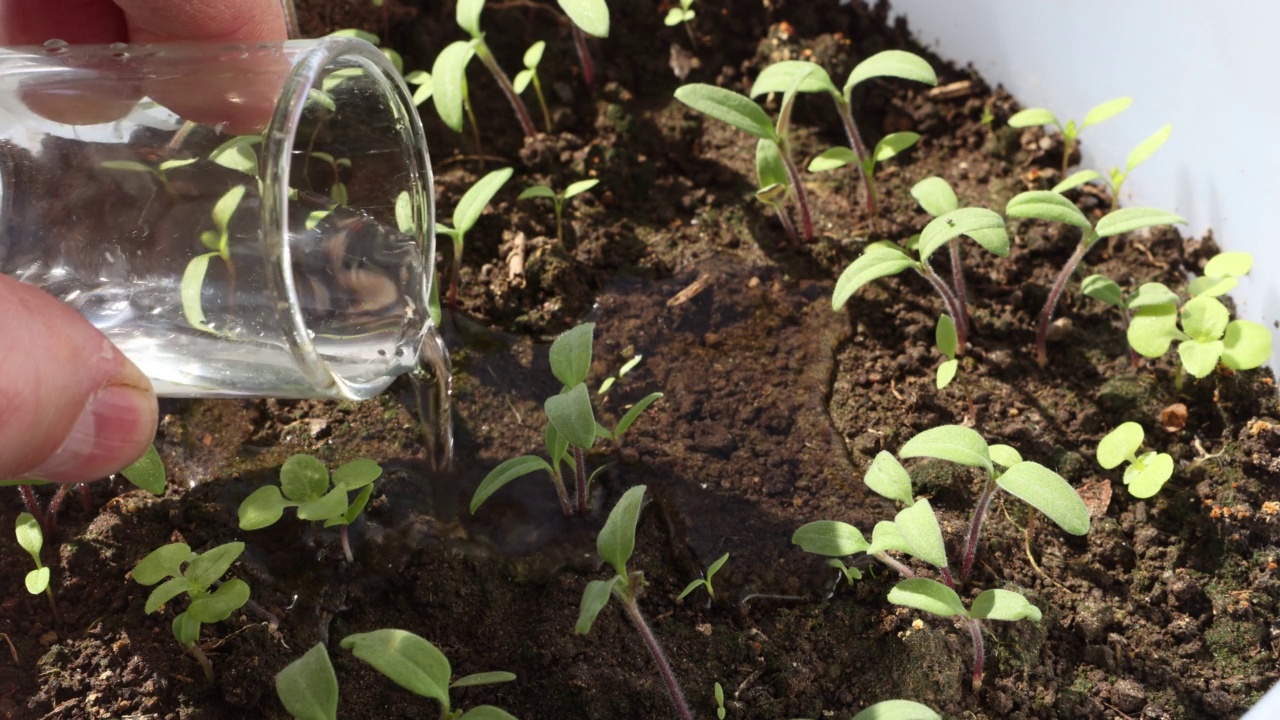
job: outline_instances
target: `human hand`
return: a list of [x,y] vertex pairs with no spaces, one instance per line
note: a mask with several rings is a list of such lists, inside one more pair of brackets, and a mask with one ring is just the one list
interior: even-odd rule
[[[40,290],[0,274],[0,479],[37,478],[60,483],[94,480],[116,472],[143,454],[154,436],[158,415],[156,396],[148,379],[106,337],[69,307]],[[0,0],[0,44],[38,44],[55,37],[74,43],[153,42],[200,40],[235,42],[281,41],[286,38],[285,14],[279,0]]]

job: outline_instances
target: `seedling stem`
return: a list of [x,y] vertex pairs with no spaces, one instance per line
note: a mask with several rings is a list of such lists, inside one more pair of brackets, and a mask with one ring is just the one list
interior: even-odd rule
[[[628,618],[642,638],[646,647],[657,665],[661,676],[681,720],[692,720],[693,716],[684,694],[662,649],[652,631],[641,613],[634,595],[628,590],[624,590],[615,584],[614,594],[620,601]],[[638,586],[643,586],[643,580],[634,574],[631,582]]]

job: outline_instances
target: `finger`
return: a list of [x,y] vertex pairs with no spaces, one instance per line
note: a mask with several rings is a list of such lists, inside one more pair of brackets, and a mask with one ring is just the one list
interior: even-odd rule
[[189,0],[176,2],[172,0],[115,0],[124,12],[131,42],[165,42],[190,40],[240,42],[275,42],[287,39],[285,11],[281,0]]
[[0,0],[0,44],[13,45],[37,45],[54,38],[73,43],[103,44],[126,40],[128,36],[124,13],[110,0]]
[[102,478],[128,465],[144,453],[154,434],[158,415],[157,402],[149,380],[100,333],[68,306],[40,290],[0,274],[0,366],[4,374],[0,387],[0,479],[38,478],[55,482],[80,482]]

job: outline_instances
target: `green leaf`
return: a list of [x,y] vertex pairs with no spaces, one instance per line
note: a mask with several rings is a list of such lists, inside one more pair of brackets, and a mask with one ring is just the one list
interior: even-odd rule
[[854,716],[852,720],[942,720],[941,716],[934,712],[926,706],[916,702],[907,700],[896,699],[879,702],[865,709]]
[[274,679],[277,695],[288,713],[296,720],[337,720],[338,686],[336,675],[324,644],[318,643],[306,653],[280,671]]
[[1075,172],[1052,187],[1050,192],[1057,193],[1063,193],[1067,191],[1078,187],[1086,183],[1101,177],[1100,173],[1093,170],[1086,169]]
[[1119,209],[1109,213],[1099,220],[1096,226],[1095,231],[1098,238],[1104,238],[1125,233],[1144,228],[1163,225],[1185,224],[1188,220],[1176,214],[1153,208],[1137,207]]
[[186,166],[197,162],[200,158],[188,158],[184,159],[176,159],[163,161],[157,166],[160,171],[165,172],[177,168]]
[[408,631],[391,628],[385,628],[369,632],[348,635],[340,643],[341,647],[352,651],[354,655],[400,686],[420,696],[438,701],[447,713],[450,708],[448,693],[449,682],[452,672],[449,662],[443,653],[430,642]]
[[162,461],[154,445],[148,447],[142,456],[119,472],[132,484],[154,495],[163,495],[166,481],[166,472]]
[[944,617],[960,616],[967,617],[967,612],[959,597],[954,590],[934,580],[925,578],[911,578],[899,582],[887,595],[888,601],[894,604],[920,610]]
[[480,18],[484,5],[485,0],[457,0],[455,15],[457,24],[473,38],[480,37],[484,34],[480,29]]
[[330,527],[344,525],[351,525],[359,516],[363,512],[369,501],[373,492],[374,486],[370,484],[365,486],[340,517],[331,519],[325,522],[324,527]]
[[869,244],[860,256],[843,271],[835,286],[832,302],[833,310],[839,311],[857,290],[868,283],[883,277],[894,275],[912,267],[918,267],[918,263],[895,245],[886,241]]
[[1212,297],[1196,297],[1188,301],[1181,309],[1181,325],[1184,332],[1194,340],[1204,343],[1221,339],[1230,320],[1229,312],[1221,302]]
[[700,587],[702,587],[707,584],[706,580],[700,578],[689,583],[677,597],[677,599],[682,600],[694,591]]
[[1185,370],[1197,379],[1205,377],[1212,373],[1221,357],[1224,349],[1224,343],[1220,340],[1199,341],[1195,340],[1188,340],[1181,343],[1178,347],[1179,358]]
[[872,154],[876,162],[882,162],[890,159],[919,142],[920,134],[912,132],[896,132],[885,136],[877,143]]
[[523,56],[522,61],[526,68],[533,69],[537,67],[543,56],[546,45],[545,41],[540,40],[533,43],[526,51]]
[[645,409],[657,400],[663,397],[663,393],[659,392],[654,392],[646,396],[632,406],[623,416],[619,421],[609,437],[615,440],[625,433]]
[[556,196],[555,192],[550,187],[543,185],[535,185],[527,188],[519,194],[517,200],[523,200],[532,198],[539,199],[543,198],[555,200]]
[[902,447],[898,454],[900,458],[930,457],[945,460],[963,465],[983,468],[990,474],[993,470],[987,442],[975,430],[957,425],[946,425],[925,430],[915,436]]
[[942,363],[937,370],[935,382],[936,388],[940,390],[945,388],[954,380],[959,368],[959,360],[951,359]]
[[1189,297],[1205,296],[1210,297],[1219,297],[1229,292],[1238,285],[1238,279],[1234,277],[1216,277],[1207,275],[1195,278],[1188,284],[1187,293]]
[[527,455],[506,460],[489,472],[476,490],[471,500],[470,511],[473,515],[489,497],[510,482],[520,477],[542,470],[554,474],[552,468],[546,461],[539,457],[531,455]]
[[911,479],[906,470],[892,454],[886,451],[880,451],[873,460],[864,477],[864,482],[869,489],[886,498],[910,505],[914,502]]
[[100,167],[107,169],[140,172],[154,174],[157,172],[155,168],[140,162],[125,160],[108,160],[100,163]]
[[627,578],[626,564],[630,558],[634,549],[636,527],[641,509],[646,486],[640,485],[631,488],[624,493],[610,513],[597,538],[597,549],[599,556],[613,567],[619,576]]
[[458,720],[517,720],[517,718],[504,710],[491,705],[480,705],[467,710]]
[[762,108],[749,98],[729,90],[708,84],[688,84],[676,89],[675,97],[688,106],[713,118],[729,124],[759,139],[778,140],[771,120]]
[[1162,304],[1141,307],[1137,309],[1130,321],[1126,335],[1131,347],[1143,357],[1156,358],[1164,356],[1173,340],[1186,338],[1177,327],[1177,307],[1172,304]]
[[920,181],[911,188],[910,192],[912,196],[927,213],[936,217],[955,210],[960,209],[958,199],[953,189],[945,179],[937,176],[931,176]]
[[588,634],[598,615],[608,603],[614,585],[621,580],[621,576],[615,576],[608,581],[594,580],[587,584],[580,602],[579,616],[575,626],[575,633],[584,635]]
[[190,647],[198,640],[201,627],[201,623],[185,611],[175,617],[172,624],[172,632],[179,643],[185,647]]
[[42,567],[31,570],[27,573],[24,579],[24,583],[27,591],[33,595],[39,594],[44,592],[48,589],[51,578],[51,569],[47,567]]
[[1132,97],[1119,97],[1100,104],[1089,111],[1080,125],[1080,129],[1097,124],[1112,118],[1127,109],[1132,103]]
[[485,208],[500,189],[513,176],[514,168],[504,168],[488,173],[465,192],[454,211],[452,218],[455,228],[461,233],[469,232],[478,220]]
[[548,422],[544,432],[544,444],[547,450],[550,461],[549,469],[553,466],[558,467],[558,463],[565,457],[569,446],[568,441],[555,431],[554,425]]
[[791,89],[797,77],[803,77],[797,89],[798,92],[826,92],[837,96],[838,91],[825,69],[813,62],[794,60],[787,60],[774,63],[765,68],[757,78],[750,90],[750,97],[754,98],[766,93],[784,93]]
[[348,491],[339,487],[335,487],[320,497],[301,502],[297,509],[297,516],[300,520],[311,521],[324,521],[342,516],[348,508]]
[[181,576],[181,566],[192,558],[193,554],[189,546],[184,543],[172,543],[160,547],[150,553],[137,563],[131,572],[133,579],[140,584],[146,586],[153,585],[166,578]]
[[807,552],[828,557],[842,557],[866,551],[869,545],[860,531],[854,526],[840,521],[815,521],[803,525],[792,534],[791,542]]
[[250,597],[250,587],[244,581],[233,578],[223,583],[211,594],[193,601],[185,613],[194,619],[204,623],[219,622],[226,619],[239,608],[243,607]]
[[544,404],[544,410],[549,420],[559,434],[575,447],[586,450],[591,448],[596,438],[596,425],[590,401],[590,394],[585,384],[581,382],[569,389],[547,399]]
[[412,199],[407,191],[402,191],[396,198],[394,209],[397,228],[401,233],[412,235],[416,234],[416,224],[414,218],[414,208]]
[[39,558],[43,545],[43,532],[38,522],[30,513],[23,511],[17,516],[15,524],[15,532],[18,544],[39,564]]
[[781,186],[785,190],[789,185],[789,180],[784,161],[777,143],[769,139],[762,139],[757,142],[756,157],[756,166],[758,185],[761,189],[773,186]]
[[1141,499],[1149,498],[1157,494],[1172,475],[1174,467],[1173,457],[1165,453],[1159,453],[1152,451],[1141,456],[1136,463],[1131,464],[1124,473],[1124,480],[1131,495]]
[[706,579],[709,584],[716,573],[722,568],[729,558],[729,553],[726,552],[715,561],[708,566],[706,573]]
[[208,322],[202,308],[203,282],[206,275],[210,259],[218,255],[216,251],[197,256],[190,261],[184,271],[180,286],[181,301],[185,320],[194,328],[209,331]]
[[1058,193],[1050,191],[1026,191],[1012,198],[1006,206],[1006,215],[1013,218],[1030,218],[1066,224],[1086,230],[1091,229],[1092,225],[1075,204]]
[[253,146],[262,142],[262,137],[257,135],[234,136],[209,154],[209,159],[217,164],[255,177],[259,176],[259,165],[256,152]]
[[944,542],[936,516],[928,500],[922,499],[896,513],[894,522],[911,547],[910,555],[939,568],[944,568],[948,564]]
[[610,17],[608,7],[604,0],[556,0],[562,9],[577,26],[587,34],[600,38],[608,37],[610,29]]
[[244,551],[245,543],[236,541],[223,544],[213,548],[192,558],[183,574],[195,587],[202,589],[210,587],[228,571],[231,565],[240,555]]
[[144,606],[144,613],[151,614],[174,598],[192,589],[192,583],[183,577],[174,577],[159,585],[149,594]]
[[962,208],[944,214],[929,222],[921,232],[918,250],[922,263],[927,263],[931,254],[951,240],[962,235],[973,237],[987,250],[1001,257],[1007,256],[1009,251],[1008,239],[1004,220],[999,214],[984,208]]
[[840,168],[856,161],[856,156],[852,150],[843,146],[837,146],[828,149],[812,159],[806,169],[812,173],[820,173]]
[[969,611],[969,617],[976,619],[1014,621],[1029,619],[1038,623],[1042,617],[1042,612],[1019,593],[1001,589],[990,589],[981,593],[973,602]]
[[908,554],[912,553],[912,546],[895,522],[891,521],[879,521],[873,529],[872,541],[865,552],[871,556],[891,550]]
[[455,132],[462,132],[464,99],[466,95],[466,85],[465,70],[474,54],[474,50],[468,41],[455,41],[444,48],[436,58],[431,71],[432,79],[432,99],[437,112],[446,125]]
[[1135,309],[1160,305],[1175,307],[1179,301],[1178,296],[1162,283],[1151,282],[1144,283],[1130,299],[1127,304],[1130,309]]
[[339,466],[332,474],[332,480],[334,485],[348,491],[356,490],[372,483],[382,475],[383,470],[379,464],[368,458],[359,458]]
[[457,688],[470,687],[506,683],[517,680],[517,676],[513,673],[505,671],[488,671],[490,672],[475,673],[464,676],[454,681],[450,684],[450,688]]
[[912,53],[898,50],[885,50],[877,53],[860,62],[852,71],[848,77],[843,88],[844,95],[847,100],[854,86],[868,79],[876,77],[893,77],[911,80],[935,86],[937,82],[936,73],[926,60]]
[[[364,70],[357,67],[348,67],[335,70],[325,76],[321,84],[322,92],[330,93],[348,79],[364,75]],[[379,41],[376,35],[353,29],[351,30],[340,30],[330,34],[333,35],[346,34],[351,37],[358,37],[376,46]]]
[[434,83],[432,77],[429,73],[422,72],[422,76],[417,88],[413,92],[413,100],[415,107],[420,106],[433,96],[434,88]]
[[1236,370],[1246,370],[1259,367],[1270,358],[1272,349],[1272,335],[1265,326],[1248,320],[1235,320],[1228,325],[1225,332],[1223,345],[1222,362],[1229,368]]
[[599,180],[594,178],[577,181],[572,183],[566,188],[562,197],[566,200],[589,190],[598,185]]
[[552,372],[565,388],[571,388],[586,381],[592,361],[592,349],[595,323],[584,323],[564,332],[556,338],[549,351],[549,358]]
[[1216,255],[1207,262],[1204,271],[1204,275],[1218,277],[1241,277],[1249,273],[1253,264],[1253,256],[1247,252],[1224,252]]
[[1105,469],[1113,469],[1133,457],[1142,444],[1145,434],[1141,425],[1135,422],[1130,421],[1123,423],[1104,436],[1099,442],[1096,454],[1099,464]]
[[941,352],[949,358],[955,359],[958,346],[958,335],[954,321],[948,314],[942,314],[939,318],[935,331],[935,341]]
[[1087,277],[1082,281],[1081,290],[1086,296],[1094,298],[1114,307],[1120,308],[1124,307],[1124,301],[1123,292],[1117,283],[1102,274],[1095,274]]
[[329,33],[329,36],[336,37],[348,37],[362,40],[376,46],[380,43],[379,37],[375,34],[363,30],[351,28],[344,28]]
[[297,503],[318,498],[325,494],[330,489],[330,478],[328,470],[322,461],[310,455],[304,454],[296,454],[286,459],[280,470],[281,488],[285,497]]
[[1047,109],[1041,108],[1029,108],[1020,111],[1011,116],[1008,121],[1009,126],[1015,128],[1021,128],[1039,126],[1052,124],[1057,125],[1059,123],[1055,115]]
[[336,105],[334,99],[329,94],[318,88],[312,88],[307,91],[308,102],[314,102],[330,112],[336,112]]
[[1057,473],[1035,462],[1023,461],[1012,466],[997,478],[997,484],[1006,491],[1034,507],[1068,533],[1075,535],[1087,534],[1089,527],[1089,512],[1076,490]]
[[1009,445],[1001,444],[993,444],[989,446],[989,452],[994,464],[1004,468],[1008,468],[1022,462],[1023,458],[1017,450]]
[[1126,174],[1144,162],[1165,143],[1172,133],[1172,124],[1166,124],[1150,136],[1144,140],[1129,153],[1126,162]]
[[274,485],[267,485],[257,489],[242,501],[238,509],[239,528],[246,531],[260,529],[271,526],[282,517],[284,509],[293,504],[286,501],[281,494],[279,488]]

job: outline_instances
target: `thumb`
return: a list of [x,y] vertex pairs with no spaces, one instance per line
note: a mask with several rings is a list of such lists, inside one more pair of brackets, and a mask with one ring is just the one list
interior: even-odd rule
[[144,453],[154,434],[158,415],[157,401],[149,380],[107,338],[68,306],[40,290],[0,274],[0,479],[36,478],[56,482],[80,482],[102,478],[125,467]]

